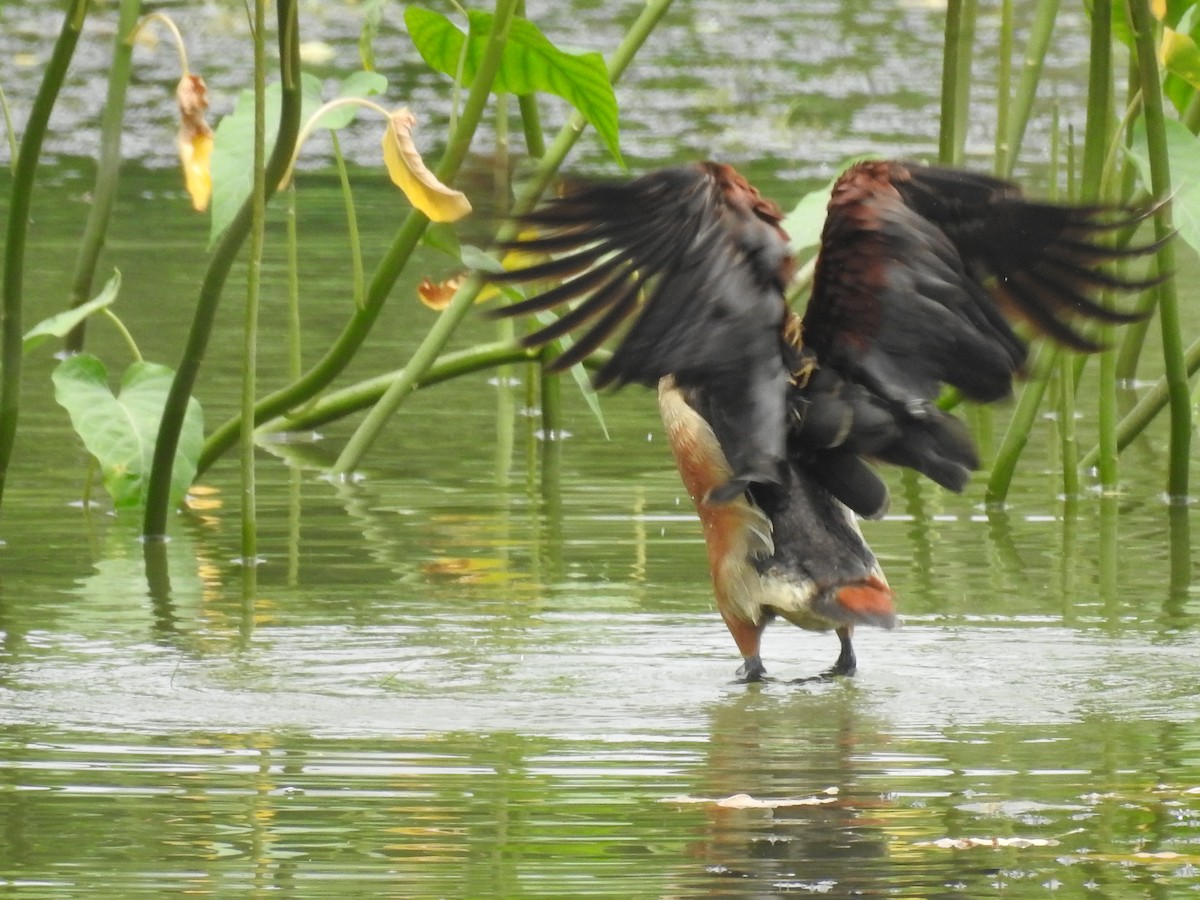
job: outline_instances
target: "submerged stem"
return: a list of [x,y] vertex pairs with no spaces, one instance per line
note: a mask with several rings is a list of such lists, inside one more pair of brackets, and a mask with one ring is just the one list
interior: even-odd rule
[[4,267],[2,294],[0,301],[0,444],[0,504],[3,499],[18,424],[23,355],[22,313],[24,262],[33,188],[43,142],[53,108],[75,50],[89,6],[88,0],[72,0],[34,101],[21,143],[14,172],[7,227],[4,240]]
[[[165,534],[169,505],[170,481],[185,413],[208,343],[226,278],[252,226],[253,198],[248,198],[222,234],[212,257],[201,288],[184,352],[167,397],[156,443],[148,487],[143,533],[147,538],[160,538]],[[290,158],[300,123],[301,100],[298,58],[298,28],[295,0],[277,0],[282,90],[279,128],[275,146],[265,169],[264,197],[268,198],[274,193]]]

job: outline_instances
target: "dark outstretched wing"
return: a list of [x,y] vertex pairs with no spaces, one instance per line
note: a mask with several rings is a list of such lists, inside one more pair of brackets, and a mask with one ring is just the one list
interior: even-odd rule
[[[1154,248],[1117,249],[1102,242],[1105,232],[1134,223],[1142,214],[1104,208],[1063,206],[1025,201],[1015,185],[985,175],[890,161],[872,161],[851,167],[834,186],[817,264],[812,297],[803,321],[804,349],[819,361],[818,374],[797,399],[812,417],[803,430],[819,445],[823,433],[844,450],[915,468],[943,485],[959,491],[979,461],[965,427],[932,404],[944,383],[984,403],[1008,396],[1026,357],[1025,345],[1014,333],[1005,316],[1025,318],[1050,338],[1075,349],[1094,350],[1097,346],[1074,327],[1076,321],[1127,322],[1139,317],[1101,307],[1092,297],[1104,286],[1127,290],[1144,286],[1106,274],[1100,266],[1121,256],[1142,254]],[[853,461],[839,459],[835,467],[855,472]]]
[[730,167],[710,162],[655,171],[629,183],[591,185],[547,204],[521,220],[539,234],[513,244],[524,251],[557,254],[551,261],[491,278],[516,282],[565,277],[562,283],[533,298],[497,310],[501,316],[521,315],[579,301],[554,322],[525,338],[527,345],[539,345],[587,326],[572,347],[553,363],[559,369],[583,359],[630,317],[637,316],[595,379],[597,386],[635,382],[650,386],[669,373],[681,387],[704,387],[725,420],[720,429],[740,437],[725,448],[735,477],[714,499],[736,496],[751,482],[776,482],[786,450],[788,376],[781,351],[785,305],[782,292],[792,270],[786,237],[778,226],[780,212]]

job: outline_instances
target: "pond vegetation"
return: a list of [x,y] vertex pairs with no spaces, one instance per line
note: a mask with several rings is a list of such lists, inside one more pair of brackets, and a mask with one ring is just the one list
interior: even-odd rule
[[[216,4],[8,3],[0,14],[8,172],[0,177],[4,218],[0,403],[0,811],[0,884],[28,896],[174,887],[463,895],[828,892],[1081,894],[1162,895],[1193,886],[1200,838],[1197,606],[1191,538],[1193,375],[1200,362],[1195,272],[1200,61],[1197,3],[948,0],[945,10],[902,4],[864,12],[816,2],[790,10],[702,3],[448,4],[256,2]],[[1145,278],[1145,326],[1095,333],[1108,350],[1089,358],[1041,346],[1010,409],[962,411],[985,450],[987,472],[959,499],[897,472],[888,475],[899,509],[868,535],[900,593],[905,629],[864,639],[857,681],[798,690],[727,685],[729,660],[704,576],[700,536],[663,451],[647,396],[594,396],[585,369],[549,376],[509,323],[483,323],[475,310],[514,299],[484,288],[494,245],[565,173],[637,171],[684,156],[726,158],[785,203],[797,252],[811,257],[830,177],[859,155],[915,155],[1017,176],[1037,195],[1112,205],[1169,199],[1134,241],[1163,243]],[[907,84],[889,96],[900,66],[929,69],[927,92]],[[778,636],[774,657],[812,655],[803,636]]]

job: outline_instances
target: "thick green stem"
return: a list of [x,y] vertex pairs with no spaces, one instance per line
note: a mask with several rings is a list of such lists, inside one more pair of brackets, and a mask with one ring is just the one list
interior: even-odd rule
[[[537,159],[545,154],[545,138],[540,119],[540,114],[536,96],[533,93],[519,96],[518,102],[527,152],[531,158]],[[517,8],[517,16],[526,17],[525,0],[519,0]]]
[[286,225],[287,255],[288,262],[287,297],[288,337],[287,350],[289,378],[298,379],[302,372],[302,334],[300,308],[298,228],[295,179],[289,183],[287,190]]
[[999,36],[997,75],[997,100],[996,104],[997,120],[994,150],[995,154],[994,169],[997,175],[1006,176],[1012,171],[1013,161],[1010,155],[1007,140],[1012,102],[1011,89],[1014,17],[1013,10],[1013,0],[1002,0]]
[[1040,0],[1034,15],[1029,41],[1023,61],[1009,121],[1006,143],[1008,150],[1009,173],[1018,158],[1040,79],[1040,75],[1053,32],[1059,6],[1059,0]]
[[[1171,396],[1169,379],[1164,376],[1142,394],[1138,401],[1121,420],[1116,429],[1116,442],[1118,451],[1123,450],[1139,436],[1161,412],[1166,407]],[[1183,357],[1185,376],[1190,377],[1200,370],[1200,339],[1186,349]],[[1094,446],[1080,459],[1080,467],[1085,470],[1097,464],[1100,452],[1099,446]]]
[[[105,107],[101,124],[100,150],[97,162],[97,172],[91,195],[91,204],[85,228],[81,237],[69,301],[71,308],[80,306],[90,298],[97,260],[103,247],[117,188],[121,159],[121,140],[124,123],[125,100],[132,67],[132,46],[125,40],[138,22],[142,5],[141,0],[122,0],[114,40]],[[66,337],[65,347],[68,352],[80,352],[84,347],[86,320],[75,327]]]
[[[255,411],[255,422],[260,424],[281,415],[313,398],[341,372],[368,334],[391,287],[423,233],[427,221],[423,215],[413,212],[406,219],[371,283],[364,308],[353,316],[342,333],[318,364],[299,380],[259,401]],[[514,202],[514,212],[518,214],[533,207],[582,133],[586,123],[581,114],[575,113],[562,128],[531,178],[523,184]],[[610,60],[608,66],[610,78],[615,83],[671,4],[672,0],[650,0]],[[201,473],[236,440],[238,420],[234,419],[217,428],[206,440],[198,467]],[[471,303],[460,289],[455,298],[462,303],[453,313],[456,322],[465,314]],[[442,182],[448,182],[445,158],[437,173]],[[511,237],[514,232],[512,226],[502,226],[498,237]],[[447,308],[442,317],[452,315]]]
[[[206,350],[226,278],[252,226],[253,202],[249,197],[219,239],[203,281],[184,352],[168,395],[159,429],[148,486],[143,531],[146,538],[160,538],[165,535],[169,506],[170,481],[185,412]],[[277,0],[282,92],[278,137],[266,169],[264,193],[268,199],[274,192],[291,159],[294,143],[299,131],[301,105],[298,51],[299,42],[295,0]]]
[[976,0],[949,0],[945,27],[941,103],[941,124],[939,138],[939,161],[944,164],[959,164],[962,159],[966,130],[966,114],[969,102],[970,76],[976,5]]
[[1053,362],[1058,348],[1043,343],[1038,348],[1032,365],[1030,378],[1024,387],[992,467],[985,494],[985,501],[992,505],[999,505],[1005,502],[1019,458],[1028,440],[1046,389],[1046,367]]
[[[265,116],[266,61],[265,52],[265,14],[266,0],[256,0],[254,7],[254,132],[250,238],[248,260],[246,305],[244,310],[241,407],[244,421],[250,421],[254,405],[257,381],[257,349],[259,308],[266,211],[265,152],[266,127]],[[254,591],[254,571],[257,563],[257,522],[255,452],[253,427],[244,427],[241,434],[240,449],[241,489],[241,561],[249,580],[246,593],[252,598]]]
[[23,354],[22,314],[24,259],[33,189],[43,143],[50,117],[78,41],[88,9],[88,0],[72,0],[34,101],[21,143],[14,172],[4,251],[3,295],[0,307],[0,455],[0,504],[2,502],[18,424]]
[[[1024,386],[994,462],[986,491],[987,503],[1002,504],[1006,501],[1019,458],[1027,443],[1029,433],[1045,395],[1046,379],[1035,377]],[[1015,102],[1015,112],[1009,126],[1007,145],[1009,149],[1008,172],[1016,160],[1036,91],[1037,81],[1057,13],[1058,0],[1051,0],[1039,4]],[[1107,65],[1107,54],[1093,56],[1093,67],[1090,78],[1093,92],[1099,90],[1104,99],[1089,97],[1087,140],[1089,147],[1094,143],[1101,148],[1101,153],[1088,155],[1086,147],[1084,179],[1094,197],[1099,185],[1110,113],[1108,105],[1110,73],[1097,72],[1095,66]],[[1046,372],[1056,366],[1060,350],[1055,345],[1044,345],[1038,349],[1034,372]],[[1092,45],[1111,42],[1110,31],[1105,15],[1093,16]]]
[[[1186,502],[1188,491],[1191,433],[1191,408],[1175,278],[1167,278],[1156,286],[1170,414],[1170,452],[1167,493],[1172,502]],[[1161,91],[1154,36],[1154,23],[1146,0],[1129,0],[1127,5],[1134,34],[1147,136],[1147,147],[1151,173],[1151,188],[1156,197],[1168,197],[1172,191]],[[1163,243],[1157,255],[1158,271],[1172,273],[1176,270],[1174,242],[1167,239],[1174,232],[1170,204],[1162,204],[1154,219],[1155,235]]]
[[[483,283],[479,276],[472,276],[459,289],[449,305],[432,327],[406,367],[407,376],[399,379],[393,384],[356,430],[335,462],[332,471],[335,475],[347,473],[355,469],[388,420],[414,387],[421,374],[433,364],[441,350],[481,290]],[[497,0],[491,33],[480,61],[461,122],[463,127],[457,130],[450,149],[459,151],[451,172],[456,171],[473,137],[503,55],[517,0]],[[448,163],[444,159],[438,173],[440,178]]]
[[[393,383],[404,375],[404,369],[399,369],[324,395],[298,412],[264,427],[268,430],[309,430],[356,413],[374,406]],[[522,347],[518,344],[509,342],[496,342],[473,347],[467,350],[445,354],[418,379],[415,389],[422,389],[459,377],[509,364],[525,362],[537,359],[539,351]]]
[[[1112,128],[1113,74],[1111,70],[1111,4],[1103,3],[1093,10],[1092,18],[1087,127],[1085,137],[1080,197],[1086,203],[1096,203],[1105,193],[1104,176],[1108,169],[1107,164]],[[1119,477],[1115,439],[1115,432],[1118,416],[1116,395],[1117,367],[1116,351],[1111,348],[1113,327],[1102,328],[1100,343],[1106,348],[1101,352],[1097,402],[1097,415],[1101,453],[1098,473],[1102,491],[1116,491]]]

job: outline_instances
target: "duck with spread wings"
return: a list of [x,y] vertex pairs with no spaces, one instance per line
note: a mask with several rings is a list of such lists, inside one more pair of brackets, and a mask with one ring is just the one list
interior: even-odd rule
[[809,630],[836,630],[841,650],[828,675],[851,675],[857,669],[851,635],[855,624],[896,625],[893,593],[856,520],[884,514],[888,492],[866,460],[909,466],[949,489],[961,491],[980,460],[963,423],[934,403],[945,384],[972,400],[987,403],[1008,396],[1028,352],[1008,320],[1022,317],[1050,339],[1083,352],[1097,348],[1078,328],[1083,321],[1125,322],[1137,317],[1101,306],[1094,297],[1102,288],[1129,290],[1141,286],[1106,272],[1106,263],[1153,248],[1117,249],[1105,236],[1143,217],[1144,211],[1031,202],[1010,182],[979,174],[900,161],[869,161],[848,168],[832,188],[807,310],[800,319],[784,297],[795,266],[779,208],[729,165],[707,162],[662,169],[628,182],[588,184],[522,218],[528,235],[508,245],[550,258],[527,268],[490,277],[503,281],[558,281],[555,287],[497,311],[510,317],[564,306],[563,315],[525,339],[538,346],[577,330],[582,334],[551,366],[564,370],[590,354],[627,319],[634,319],[593,379],[597,387],[634,382],[657,388],[660,410],[679,472],[702,522],[718,609],[744,659],[738,676],[750,682],[765,676],[759,645],[764,626],[777,616]]

